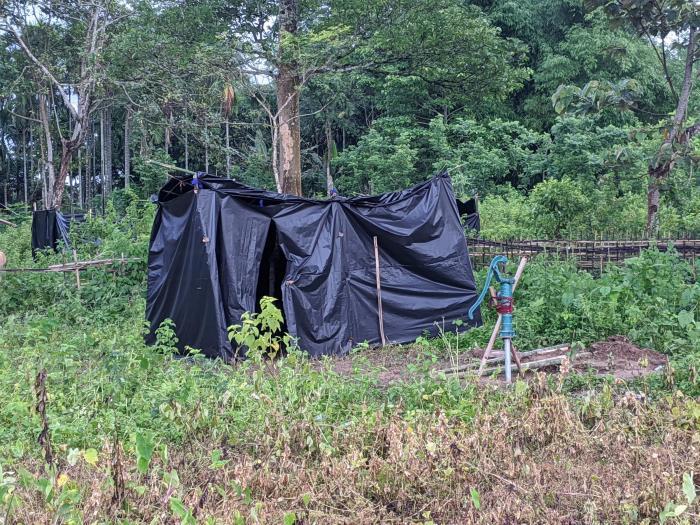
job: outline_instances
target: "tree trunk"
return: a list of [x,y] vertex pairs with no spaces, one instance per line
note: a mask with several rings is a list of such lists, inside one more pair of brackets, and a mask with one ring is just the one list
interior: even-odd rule
[[691,28],[689,32],[683,83],[678,100],[671,127],[666,138],[650,163],[648,170],[648,186],[647,195],[648,199],[646,233],[646,237],[657,237],[659,224],[658,216],[660,197],[661,185],[670,173],[675,163],[677,154],[674,150],[674,146],[680,137],[684,121],[686,117],[692,86],[692,78],[696,47],[696,28]]
[[298,73],[297,64],[285,60],[286,50],[286,42],[297,33],[299,13],[298,0],[279,0],[280,45],[278,55],[282,61],[278,64],[277,86],[277,118],[279,155],[277,160],[282,192],[295,195],[302,195],[301,179],[300,111],[300,88],[301,80]]
[[327,195],[330,197],[334,188],[334,182],[331,163],[333,158],[333,141],[331,125],[329,120],[326,120],[325,127],[326,150],[325,161],[325,168],[327,187]]
[[86,172],[85,177],[86,181],[85,194],[85,202],[87,210],[91,210],[92,206],[93,189],[93,185],[95,170],[95,137],[94,139],[95,129],[94,122],[91,118],[90,127],[91,132],[88,137],[86,148]]
[[125,180],[124,182],[125,188],[129,188],[130,184],[130,166],[131,162],[130,147],[130,135],[131,113],[131,108],[127,108],[125,117],[124,132],[124,176]]
[[189,153],[188,134],[186,130],[184,133],[184,138],[185,158],[185,169],[189,171]]
[[226,152],[226,177],[230,177],[231,168],[230,153],[230,139],[229,122],[227,116],[225,123],[225,130]]
[[[29,158],[29,174],[33,180],[35,179],[34,164],[34,159],[35,155],[32,153],[30,153]],[[31,126],[29,129],[29,144],[32,152],[35,146],[34,139],[33,128]],[[33,186],[31,189],[33,197]]]
[[204,128],[204,143],[205,151],[204,149],[205,161],[205,173],[209,173],[209,147],[208,126],[207,122],[205,119]]
[[53,143],[47,106],[48,102],[47,97],[43,92],[39,96],[39,114],[44,134],[42,145],[42,156],[43,164],[42,168],[43,192],[42,196],[45,209],[50,209],[54,200],[55,172],[53,153]]
[[112,155],[112,114],[111,107],[107,107],[101,111],[101,130],[102,134],[101,139],[102,166],[103,168],[102,176],[103,182],[103,192],[105,199],[108,199],[112,191],[112,174],[113,170]]
[[25,206],[28,210],[28,187],[27,164],[27,149],[26,128],[22,134],[22,140],[23,162],[23,178],[24,200]]
[[84,182],[82,162],[82,149],[78,149],[78,206],[81,210],[85,210],[84,201]]
[[277,192],[281,193],[283,192],[282,181],[280,175],[278,158],[279,160],[279,129],[276,118],[271,118],[271,138],[272,142],[271,146],[272,166],[273,174],[276,184]]
[[166,120],[167,122],[165,130],[164,141],[164,145],[165,153],[169,155],[172,139],[171,135],[172,133],[172,123],[173,119],[172,110],[169,105],[166,105]]
[[60,209],[62,204],[65,182],[67,179],[74,151],[74,147],[71,145],[69,140],[64,139],[62,142],[62,151],[58,178],[54,189],[53,208]]

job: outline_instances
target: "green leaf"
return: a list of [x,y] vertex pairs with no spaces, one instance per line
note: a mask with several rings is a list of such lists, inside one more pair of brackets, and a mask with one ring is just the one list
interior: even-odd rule
[[697,496],[692,473],[683,473],[683,480],[682,489],[687,501],[688,505],[691,505],[695,500]]
[[687,505],[676,505],[672,512],[673,513],[669,515],[673,517],[678,517],[682,515],[687,509]]
[[78,460],[79,460],[81,453],[80,449],[76,448],[70,448],[67,457],[67,461],[70,466],[72,466],[76,465]]
[[666,504],[664,508],[659,515],[659,521],[660,525],[664,525],[669,518],[678,517],[683,514],[688,507],[685,505],[678,505],[671,501]]
[[481,506],[480,496],[478,491],[474,488],[470,488],[470,492],[471,500],[474,506],[477,510],[480,510]]
[[97,450],[93,448],[90,448],[84,451],[83,452],[83,456],[86,462],[93,466],[95,466],[99,458]]
[[169,503],[171,510],[176,516],[182,519],[187,515],[189,511],[182,501],[178,498],[174,497],[170,497]]
[[137,468],[141,474],[145,474],[148,470],[155,445],[152,436],[142,433],[137,433],[135,438],[136,442],[137,462]]
[[283,522],[284,525],[293,525],[297,522],[297,518],[295,513],[293,512],[289,512],[284,515]]
[[694,316],[693,312],[687,310],[683,310],[678,313],[678,321],[681,327],[685,328],[694,322]]

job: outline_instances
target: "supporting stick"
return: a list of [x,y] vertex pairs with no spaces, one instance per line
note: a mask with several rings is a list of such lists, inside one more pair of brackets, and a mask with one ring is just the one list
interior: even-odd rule
[[385,333],[384,332],[383,313],[381,293],[380,266],[379,260],[378,241],[376,235],[373,238],[374,247],[376,280],[377,296],[378,305],[379,325],[379,329],[382,346],[386,345]]
[[[490,339],[482,358],[478,373],[480,376],[483,371],[486,362],[494,346],[499,333],[502,321],[501,315],[499,314]],[[514,277],[513,291],[514,293],[527,262],[527,257],[522,257],[520,261]]]
[[524,374],[523,373],[521,362],[518,350],[517,350],[516,346],[511,344],[511,353],[513,360],[516,364],[520,375]]
[[75,273],[77,288],[79,289],[81,288],[80,277],[80,271],[78,267],[78,261],[76,248],[72,250],[73,255],[73,259],[75,264]]
[[17,225],[16,224],[6,220],[2,219],[0,219],[0,224],[3,224],[11,227],[15,227],[16,229]]
[[151,159],[150,159],[145,161],[145,162],[150,164],[154,164],[167,169],[193,175],[196,175],[196,172],[173,165],[164,163]]

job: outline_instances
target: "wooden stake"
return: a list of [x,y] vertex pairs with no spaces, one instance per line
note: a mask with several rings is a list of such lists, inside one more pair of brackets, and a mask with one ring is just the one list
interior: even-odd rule
[[72,250],[73,255],[73,259],[75,264],[75,273],[77,288],[79,289],[81,288],[80,277],[80,271],[78,267],[78,261],[76,248]]
[[[479,376],[482,373],[487,360],[494,346],[499,333],[502,321],[502,316],[499,314],[490,339],[481,361],[479,369]],[[513,289],[513,294],[522,275],[524,268],[527,263],[527,257],[522,257],[517,268],[512,289]]]
[[379,260],[378,241],[376,235],[373,238],[374,247],[375,263],[376,284],[377,292],[379,323],[379,329],[382,346],[386,345],[383,320],[383,313],[381,293],[380,266]]
[[520,361],[519,353],[516,347],[512,344],[512,340],[511,343],[511,354],[520,374],[521,375],[522,375],[524,371],[522,368],[521,359]]

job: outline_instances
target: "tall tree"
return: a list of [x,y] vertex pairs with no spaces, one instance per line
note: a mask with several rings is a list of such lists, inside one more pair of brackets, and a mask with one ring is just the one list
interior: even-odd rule
[[[663,124],[663,138],[656,152],[649,160],[647,174],[647,211],[646,236],[656,236],[659,228],[659,219],[658,215],[662,188],[677,162],[687,155],[689,142],[700,130],[700,121],[688,125],[688,110],[692,95],[696,63],[700,57],[699,35],[700,25],[700,5],[692,0],[591,0],[590,5],[595,8],[603,9],[616,25],[628,24],[652,46],[658,59],[659,66],[675,101],[675,108],[670,119]],[[626,80],[619,83],[592,81],[580,89],[575,86],[561,85],[553,97],[555,108],[560,112],[572,110],[579,112],[599,111],[610,106],[626,109],[634,108],[637,102],[638,88],[635,80]],[[676,78],[671,67],[672,57],[680,51],[683,57],[683,72]]]
[[[301,193],[301,110],[304,100],[303,93],[313,78],[330,73],[362,72],[370,78],[394,79],[397,86],[403,81],[412,82],[429,90],[434,101],[423,101],[426,108],[436,105],[444,109],[444,99],[449,94],[455,107],[472,101],[502,97],[522,82],[530,72],[521,67],[517,43],[502,39],[481,10],[457,0],[432,0],[369,2],[357,0],[337,0],[330,2],[315,0],[281,0],[274,2],[243,1],[234,16],[234,32],[239,36],[235,44],[242,60],[239,69],[253,96],[265,109],[271,125],[273,169],[279,191]],[[275,93],[274,107],[262,93],[271,81],[274,85]]]
[[[0,27],[10,32],[28,59],[49,85],[52,92],[56,93],[64,109],[70,116],[72,127],[68,136],[64,136],[60,126],[56,130],[60,137],[61,153],[58,174],[50,173],[45,200],[46,207],[59,208],[62,203],[65,185],[74,156],[85,140],[91,114],[95,107],[96,90],[102,65],[100,57],[106,41],[108,27],[115,21],[113,1],[102,0],[86,4],[67,2],[36,2],[29,4],[22,2],[8,2],[1,9]],[[75,70],[62,70],[64,62],[51,63],[50,59],[33,50],[29,32],[35,26],[50,26],[66,31],[75,31],[79,44],[75,52],[78,58]]]

